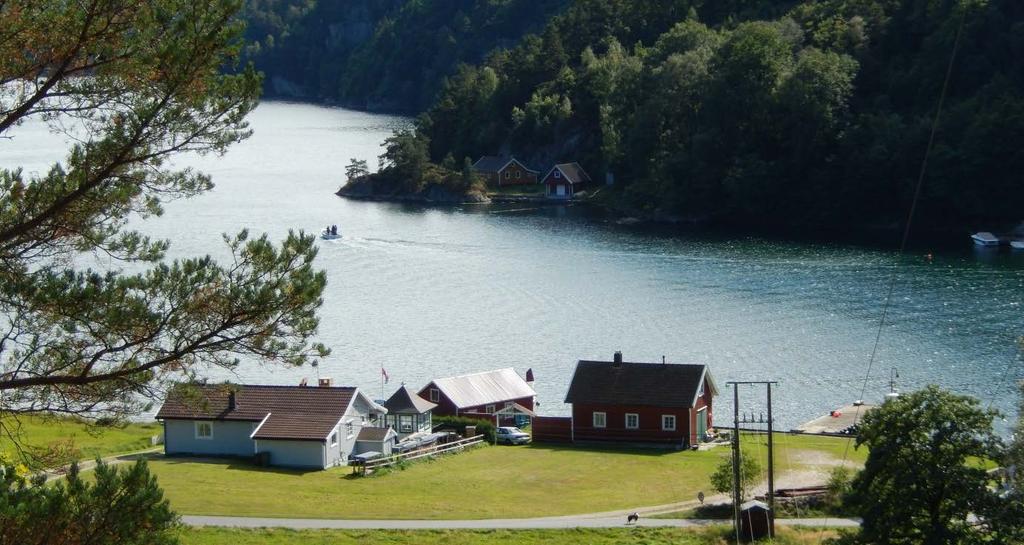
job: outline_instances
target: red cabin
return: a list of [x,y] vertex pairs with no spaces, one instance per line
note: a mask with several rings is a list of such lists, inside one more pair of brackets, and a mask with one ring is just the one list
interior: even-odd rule
[[418,396],[438,405],[433,411],[434,415],[468,416],[488,419],[497,417],[500,421],[515,420],[515,415],[533,416],[536,394],[531,385],[521,377],[511,367],[497,370],[433,380],[418,392]]
[[572,403],[571,442],[619,442],[639,444],[655,444],[676,448],[685,448],[706,440],[712,425],[712,410],[713,398],[718,392],[706,365],[690,365],[666,363],[643,363],[623,362],[621,352],[616,352],[613,361],[578,361],[565,402]]

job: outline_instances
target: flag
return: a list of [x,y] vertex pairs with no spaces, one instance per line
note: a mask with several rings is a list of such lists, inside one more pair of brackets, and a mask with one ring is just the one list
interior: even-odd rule
[[381,371],[381,375],[383,379],[384,382],[387,383],[389,382],[389,378],[388,374],[384,368],[382,366]]

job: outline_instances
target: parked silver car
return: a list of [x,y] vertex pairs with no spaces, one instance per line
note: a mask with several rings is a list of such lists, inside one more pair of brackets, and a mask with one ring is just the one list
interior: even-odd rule
[[526,444],[530,442],[530,435],[515,427],[498,427],[496,431],[496,442],[512,445]]

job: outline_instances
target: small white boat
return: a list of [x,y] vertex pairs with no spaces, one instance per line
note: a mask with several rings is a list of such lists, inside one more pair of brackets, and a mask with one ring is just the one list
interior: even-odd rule
[[1014,240],[1010,242],[1010,247],[1016,250],[1024,250],[1024,239],[1020,240]]
[[1001,243],[1000,242],[999,238],[994,235],[990,232],[979,232],[972,235],[971,236],[976,246],[992,247],[997,246]]
[[322,230],[320,234],[320,238],[324,240],[333,240],[342,238],[341,232],[336,227],[333,229],[326,229]]

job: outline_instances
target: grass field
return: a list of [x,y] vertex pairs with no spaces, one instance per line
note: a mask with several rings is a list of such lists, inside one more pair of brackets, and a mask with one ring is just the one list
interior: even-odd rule
[[[23,445],[39,449],[58,447],[62,450],[69,448],[69,459],[85,459],[141,450],[151,447],[150,436],[162,434],[162,427],[157,423],[139,424],[135,423],[122,427],[91,427],[82,421],[65,418],[45,418],[33,416],[24,416],[15,421],[7,417],[0,423],[5,430],[10,429],[20,437],[20,441]],[[17,452],[9,437],[4,432],[0,437],[0,453],[10,458],[17,458]]]
[[[396,531],[298,530],[267,529],[247,530],[216,528],[190,529],[182,533],[182,545],[235,545],[242,543],[249,545],[501,545],[512,543],[519,545],[697,545],[725,545],[735,542],[730,539],[730,528],[701,529],[651,528],[544,530],[493,530],[489,531],[451,530]],[[778,545],[817,545],[821,539],[835,536],[835,532],[812,529],[798,529],[780,528],[774,543]]]
[[[465,453],[421,463],[384,475],[359,478],[350,476],[349,468],[305,472],[279,469],[260,469],[243,462],[227,461],[204,462],[187,459],[155,459],[149,464],[175,510],[183,514],[317,518],[410,519],[465,519],[538,517],[619,510],[691,500],[700,490],[712,496],[708,478],[723,457],[730,455],[727,447],[698,452],[624,451],[534,445],[522,447],[482,447]],[[833,459],[842,453],[841,439],[788,436],[777,443],[777,471],[807,469],[804,459]],[[764,455],[763,438],[745,440],[745,450],[753,456]]]

